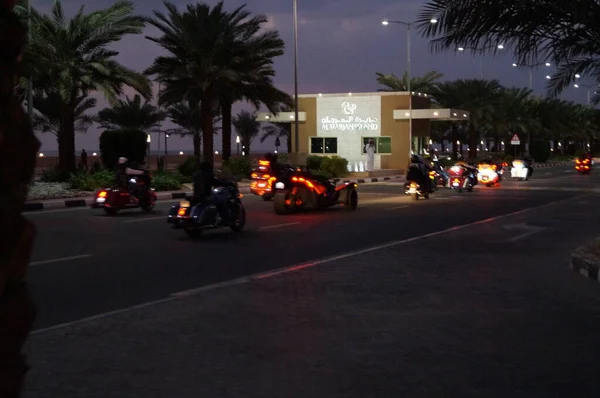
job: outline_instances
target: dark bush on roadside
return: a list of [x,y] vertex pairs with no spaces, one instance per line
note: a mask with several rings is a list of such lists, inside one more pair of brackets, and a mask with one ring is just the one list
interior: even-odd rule
[[52,183],[67,182],[70,177],[70,173],[62,170],[58,169],[58,167],[53,167],[55,168],[47,169],[43,170],[41,177],[41,182]]
[[114,172],[105,169],[92,173],[77,172],[71,175],[68,181],[70,189],[84,191],[93,191],[97,189],[109,187],[113,185],[115,178]]
[[332,178],[336,178],[343,177],[348,175],[348,160],[339,156],[329,156],[327,157],[323,157],[320,170],[323,172],[330,174]]
[[314,155],[309,155],[307,158],[306,162],[307,164],[307,168],[312,171],[317,171],[322,169],[322,164],[323,160],[325,157],[324,156]]
[[152,187],[157,191],[164,191],[177,190],[181,189],[182,182],[179,175],[173,173],[165,172],[161,172],[153,175],[152,183]]
[[250,158],[246,157],[239,156],[235,156],[227,160],[223,165],[222,170],[223,174],[228,174],[232,175],[235,179],[245,179],[249,178],[252,171],[252,162]]
[[178,173],[182,175],[182,176],[191,177],[199,170],[199,167],[200,163],[195,157],[191,156],[185,159],[185,161],[178,165],[177,168]]

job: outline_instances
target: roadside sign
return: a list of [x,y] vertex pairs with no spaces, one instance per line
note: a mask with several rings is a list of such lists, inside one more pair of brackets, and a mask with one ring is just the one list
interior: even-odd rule
[[517,134],[514,134],[512,138],[511,139],[511,145],[520,145],[520,140]]

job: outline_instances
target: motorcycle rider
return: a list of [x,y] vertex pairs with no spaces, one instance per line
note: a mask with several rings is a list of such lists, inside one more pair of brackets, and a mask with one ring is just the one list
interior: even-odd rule
[[200,202],[210,203],[215,205],[219,214],[220,219],[218,220],[217,225],[223,225],[230,222],[230,217],[228,205],[229,195],[213,194],[213,187],[222,187],[235,186],[234,183],[219,179],[214,176],[213,167],[211,163],[207,161],[202,161],[200,165],[199,171],[193,175],[193,197]]
[[425,163],[418,155],[411,155],[411,162],[408,168],[406,178],[407,182],[410,181],[414,181],[420,186],[424,188],[423,191],[429,193],[433,191],[431,179],[429,177],[429,171],[433,170],[430,166]]
[[[149,189],[151,181],[146,169],[141,165],[135,161],[131,161],[125,157],[121,157],[118,159],[118,163],[116,171],[116,177],[117,183],[121,188],[125,188],[129,190],[128,180],[130,176],[139,176],[141,181],[147,186],[144,188]],[[139,196],[140,192],[129,192]]]
[[477,185],[478,180],[477,179],[477,172],[478,172],[477,168],[473,163],[469,163],[462,159],[455,161],[455,166],[461,167],[466,170],[467,176],[471,181],[471,185]]

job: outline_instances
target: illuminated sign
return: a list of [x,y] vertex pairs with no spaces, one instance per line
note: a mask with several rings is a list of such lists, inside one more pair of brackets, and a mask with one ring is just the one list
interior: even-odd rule
[[321,131],[374,131],[379,129],[378,118],[372,117],[359,117],[354,115],[357,105],[344,101],[341,105],[343,113],[348,117],[337,118],[328,116],[321,118]]

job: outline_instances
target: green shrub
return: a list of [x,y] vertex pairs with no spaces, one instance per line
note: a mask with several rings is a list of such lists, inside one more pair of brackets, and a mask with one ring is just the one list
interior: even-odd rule
[[316,176],[322,176],[328,179],[334,178],[331,173],[319,170],[320,171],[311,171],[312,174]]
[[130,160],[143,164],[146,157],[147,145],[147,134],[139,130],[123,129],[117,130],[107,130],[102,133],[100,137],[100,149],[102,161],[105,168],[112,169],[116,166],[119,157],[126,157]]
[[278,158],[278,161],[283,164],[288,163],[289,159],[289,155],[286,153],[282,153],[284,154],[277,154]]
[[88,174],[83,172],[74,173],[70,177],[68,181],[70,189],[85,191],[93,191],[97,189],[112,186],[115,180],[115,175],[112,171],[104,169],[97,172]]
[[53,167],[55,168],[47,169],[43,170],[41,177],[41,182],[53,183],[64,182],[68,182],[70,175],[68,172],[58,169],[58,167]]
[[314,155],[309,155],[307,158],[306,162],[307,164],[307,168],[310,170],[317,171],[322,169],[322,163],[325,157],[324,156]]
[[345,177],[348,173],[348,160],[344,158],[337,156],[332,156],[330,157],[324,157],[321,166],[321,171],[330,174],[332,178]]
[[158,173],[153,176],[152,187],[157,191],[162,191],[177,190],[181,189],[182,184],[177,174],[166,172]]
[[98,161],[94,161],[91,166],[89,170],[89,172],[94,173],[96,173],[102,170],[103,169],[101,163]]
[[190,156],[185,159],[185,161],[177,166],[177,170],[180,175],[190,177],[194,175],[199,169],[200,162],[193,156]]
[[225,162],[222,169],[223,173],[229,173],[237,179],[244,179],[249,178],[252,171],[252,163],[251,158],[239,156],[235,156],[237,157],[232,157]]

